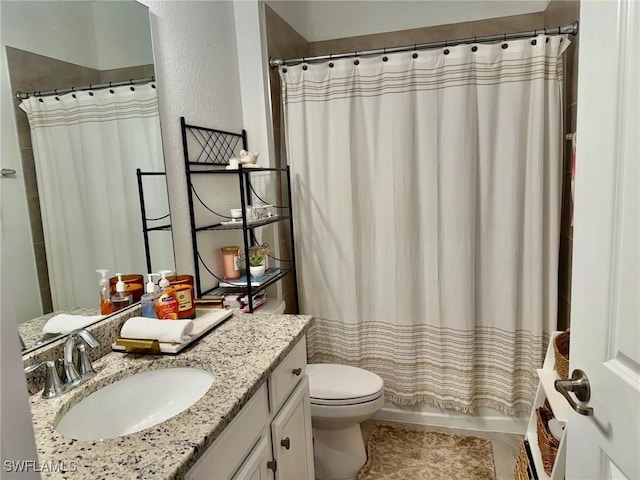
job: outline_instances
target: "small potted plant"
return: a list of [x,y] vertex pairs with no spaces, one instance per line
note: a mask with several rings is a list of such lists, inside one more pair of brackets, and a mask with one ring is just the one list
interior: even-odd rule
[[252,247],[251,246],[249,255],[250,273],[252,277],[260,277],[264,275],[266,270],[266,262],[267,254],[270,250],[267,244],[258,246]]

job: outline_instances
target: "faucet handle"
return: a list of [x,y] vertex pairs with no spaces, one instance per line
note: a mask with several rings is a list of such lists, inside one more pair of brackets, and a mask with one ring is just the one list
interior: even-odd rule
[[44,365],[46,366],[46,371],[45,386],[42,393],[42,397],[47,398],[52,398],[66,392],[68,388],[67,385],[63,384],[60,379],[54,362],[50,360],[44,360],[31,365],[24,369],[24,373],[29,373]]
[[77,371],[81,378],[89,378],[94,376],[95,372],[93,368],[89,358],[87,354],[85,345],[82,342],[78,347],[78,352]]

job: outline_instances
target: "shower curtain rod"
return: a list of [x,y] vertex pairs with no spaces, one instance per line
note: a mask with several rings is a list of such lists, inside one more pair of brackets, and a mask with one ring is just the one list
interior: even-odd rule
[[549,28],[540,29],[531,31],[474,37],[468,38],[402,46],[345,53],[306,57],[291,59],[270,59],[269,63],[271,68],[275,68],[281,66],[318,61],[376,55],[415,50],[440,48],[453,46],[461,44],[478,43],[485,43],[517,39],[534,37],[540,34],[551,35],[558,35],[567,34],[576,35],[578,32],[578,21],[571,24],[549,29]]
[[88,86],[74,87],[44,91],[36,91],[28,93],[26,92],[16,92],[16,97],[20,100],[26,99],[31,96],[36,97],[41,97],[55,95],[60,95],[80,91],[94,90],[129,85],[134,85],[152,82],[155,81],[155,76],[149,77],[138,79],[131,79],[127,81],[112,82],[99,84],[89,84]]

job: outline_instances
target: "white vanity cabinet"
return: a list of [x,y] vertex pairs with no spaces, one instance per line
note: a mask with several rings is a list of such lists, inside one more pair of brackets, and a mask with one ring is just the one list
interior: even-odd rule
[[306,341],[303,337],[272,373],[266,381],[208,449],[203,454],[184,477],[189,480],[314,480],[311,420],[308,381],[306,374]]

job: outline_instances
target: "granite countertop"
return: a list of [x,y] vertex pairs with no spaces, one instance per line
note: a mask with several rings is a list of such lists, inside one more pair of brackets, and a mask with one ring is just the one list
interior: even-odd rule
[[[203,452],[220,434],[307,330],[313,317],[300,315],[265,315],[256,314],[233,316],[178,356],[139,355],[111,353],[93,363],[97,375],[84,384],[59,397],[47,400],[40,396],[40,392],[30,397],[30,401],[39,461],[41,465],[57,463],[64,467],[77,466],[76,471],[58,472],[41,471],[42,478],[99,479],[171,479],[182,478]],[[214,384],[204,396],[190,407],[167,421],[133,434],[101,441],[74,440],[63,437],[55,431],[56,422],[74,405],[103,386],[142,371],[170,367],[192,367],[201,368],[215,375]]]

